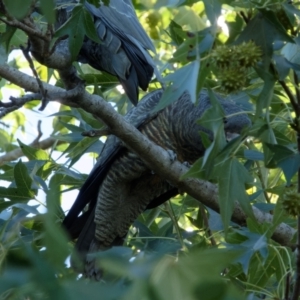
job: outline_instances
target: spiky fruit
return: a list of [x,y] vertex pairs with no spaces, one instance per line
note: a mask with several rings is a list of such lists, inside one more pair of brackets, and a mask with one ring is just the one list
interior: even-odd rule
[[287,190],[284,194],[282,200],[282,205],[284,209],[288,214],[292,216],[296,216],[300,215],[300,193],[294,190]]
[[226,69],[226,71],[222,72],[219,77],[222,86],[225,91],[225,92],[230,93],[235,92],[239,90],[245,85],[247,74],[246,75],[246,70],[242,68],[238,70],[235,68],[228,68],[230,69]]
[[233,52],[231,47],[223,46],[219,46],[213,51],[211,56],[212,56],[213,61],[217,67],[223,68],[227,68],[232,62],[232,60]]
[[243,67],[247,68],[255,66],[257,62],[261,59],[262,53],[261,49],[252,41],[244,42],[242,44],[233,46],[219,46],[212,52],[211,56],[216,66],[221,68],[234,67]]
[[246,82],[247,74],[247,69],[256,65],[261,58],[262,52],[259,47],[254,44],[253,40],[248,42],[243,42],[242,44],[233,46],[220,46],[215,49],[211,54],[212,60],[215,65],[218,69],[219,76],[218,77],[221,81],[221,85],[226,92],[235,92],[243,88]]
[[246,43],[244,42],[237,47],[236,48],[235,54],[236,58],[241,66],[247,68],[255,66],[262,56],[262,52],[260,48],[252,41],[250,41]]
[[158,24],[160,20],[160,15],[159,13],[155,11],[150,11],[152,12],[149,12],[146,18],[146,21],[150,28],[152,28],[158,25]]

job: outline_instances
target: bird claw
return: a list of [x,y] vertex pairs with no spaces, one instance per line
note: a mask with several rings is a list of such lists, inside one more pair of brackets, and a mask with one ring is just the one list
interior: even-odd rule
[[169,150],[166,150],[169,156],[169,157],[171,164],[175,162],[177,158],[177,154],[172,150],[168,149]]
[[96,259],[91,257],[87,256],[85,265],[84,272],[83,274],[85,278],[88,278],[96,281],[100,281],[103,275],[103,271],[96,266]]
[[185,160],[182,164],[188,168],[191,168],[192,165],[188,162],[186,161]]
[[241,136],[237,133],[226,132],[225,135],[226,133],[226,141],[229,142],[234,139],[238,137],[239,136]]

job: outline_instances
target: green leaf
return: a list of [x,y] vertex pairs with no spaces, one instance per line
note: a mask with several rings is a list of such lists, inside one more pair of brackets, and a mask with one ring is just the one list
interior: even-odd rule
[[300,53],[300,38],[299,36],[294,39],[294,43],[287,43],[283,48],[281,52],[284,57],[290,62],[293,64],[293,67],[296,63],[297,67],[299,65]]
[[14,176],[17,188],[19,193],[22,195],[30,197],[34,197],[34,194],[31,188],[32,180],[28,173],[28,171],[26,167],[22,162],[20,159],[19,162],[15,165],[14,170]]
[[55,12],[55,1],[53,0],[40,0],[40,2],[41,10],[46,19],[49,24],[54,24],[55,22],[56,15]]
[[98,43],[101,43],[101,41],[98,36],[96,30],[93,18],[89,12],[84,7],[82,19],[83,19],[83,25],[85,30],[85,34],[92,40]]
[[[16,188],[8,188],[0,187],[0,197],[3,198],[7,198],[12,201],[15,202],[24,202],[32,199],[33,197],[34,196],[30,193],[31,194],[25,194],[23,190]],[[6,206],[7,207],[11,205]]]
[[292,2],[287,2],[289,3],[283,3],[281,4],[283,8],[284,8],[287,13],[288,11],[291,15],[295,15],[294,14],[298,16],[299,18],[300,16],[300,10],[295,7]]
[[267,144],[266,142],[265,146],[271,151],[272,155],[269,156],[269,159],[266,165],[266,166],[270,168],[272,167],[274,168],[279,167],[282,169],[286,179],[288,186],[291,182],[291,180],[298,170],[300,166],[300,154],[293,151],[287,147],[285,147],[287,146]]
[[235,202],[238,201],[244,211],[248,216],[253,217],[252,209],[250,205],[249,198],[245,191],[245,184],[252,183],[252,179],[248,172],[242,164],[235,158],[228,159],[222,164],[218,166],[218,172],[217,174],[219,190],[219,195],[220,211],[225,230],[226,231],[228,229],[234,207]]
[[[45,259],[41,254],[41,252],[36,252],[26,244],[23,251],[24,251],[31,262],[33,267],[31,271],[31,282],[34,282],[38,288],[42,293],[46,293],[47,297],[43,297],[45,298],[61,300],[68,299],[66,294],[57,279],[57,274],[55,271],[54,265],[49,261],[45,260]],[[60,244],[57,244],[57,239],[53,241],[53,247],[56,247],[57,251],[59,251]]]
[[78,156],[78,155],[82,155],[90,146],[96,142],[97,142],[98,138],[97,137],[93,138],[89,137],[84,137],[81,141],[77,143],[70,153],[69,152],[68,157],[74,158]]
[[282,24],[277,18],[275,14],[272,10],[262,9],[260,11],[266,20],[271,24],[273,32],[273,36],[274,40],[279,40],[293,43],[293,40],[290,35],[289,36]]
[[260,76],[264,81],[264,85],[263,88],[256,101],[257,103],[256,108],[256,112],[255,117],[257,118],[262,116],[263,115],[263,111],[266,107],[267,111],[267,121],[269,121],[269,115],[268,110],[272,100],[273,96],[276,79],[272,74],[259,68],[256,68],[256,70]]
[[217,100],[215,95],[209,89],[208,91],[212,107],[206,110],[203,115],[198,122],[201,125],[205,128],[210,130],[213,134],[213,140],[209,147],[207,148],[203,157],[203,163],[202,168],[205,169],[206,178],[210,178],[209,177],[214,168],[214,162],[216,157],[226,145],[226,140],[224,132],[224,121],[225,115],[221,105]]
[[80,133],[84,130],[82,129],[84,128],[77,126],[64,122],[60,120],[59,121],[64,127],[73,132],[77,132]]
[[[229,45],[233,43],[242,30],[244,26],[244,21],[240,14],[235,14],[235,19],[233,20],[230,18],[230,20],[227,20],[226,18],[226,23],[228,27],[230,34],[226,43],[227,44]],[[230,13],[228,17],[230,17],[231,17]]]
[[17,203],[17,204],[12,205],[12,207],[15,207],[23,210],[29,213],[37,215],[39,214],[39,210],[38,212],[37,207],[40,205],[33,206],[29,206],[31,205],[21,203]]
[[162,109],[179,98],[184,92],[188,92],[190,96],[193,103],[196,103],[197,99],[197,82],[198,74],[200,66],[200,61],[196,60],[191,63],[179,69],[173,73],[166,76],[164,81],[171,81],[172,85],[168,86],[164,92],[158,104],[154,110],[158,111]]
[[248,275],[248,281],[251,285],[259,287],[265,287],[267,283],[275,272],[276,268],[278,265],[274,263],[277,263],[276,257],[277,255],[277,251],[276,251],[270,247],[269,246],[268,252],[269,250],[269,254],[266,261],[262,260],[261,256],[257,254],[253,256],[249,266]]
[[[181,6],[176,9],[176,13],[174,16],[174,21],[181,26],[183,26],[187,27],[189,31],[196,32],[201,30],[205,28],[207,26],[206,25],[202,18],[191,8],[187,6]],[[170,2],[174,2],[172,1],[167,1]],[[173,1],[176,2],[178,1]]]
[[61,195],[61,189],[62,181],[66,175],[55,173],[52,177],[49,184],[49,189],[47,190],[46,199],[48,213],[45,216],[45,220],[44,224],[45,228],[45,234],[44,238],[46,246],[48,259],[52,262],[51,263],[60,268],[64,267],[64,262],[66,258],[69,254],[66,235],[58,225],[58,221],[65,217],[60,205]]
[[0,129],[0,151],[3,152],[7,151],[8,146],[11,142],[11,138],[7,131],[5,130]]
[[275,66],[278,73],[279,80],[283,81],[288,75],[290,69],[297,71],[300,71],[300,65],[298,64],[293,63],[289,62],[286,58],[280,55],[273,55],[273,58],[275,62]]
[[180,62],[183,64],[189,63],[191,61],[196,59],[203,53],[207,51],[211,50],[215,40],[214,34],[212,28],[208,28],[196,33],[185,32],[184,36],[185,40],[177,49],[173,55],[173,57],[168,61],[173,62]]
[[264,10],[261,10],[247,25],[235,43],[238,44],[243,42],[254,41],[256,45],[260,47],[263,53],[263,69],[268,71],[273,51],[273,44],[275,40],[278,40],[293,43],[292,39],[283,29],[273,12]]
[[264,261],[265,261],[268,255],[268,246],[266,237],[264,235],[260,235],[255,233],[247,232],[246,235],[245,234],[245,232],[237,230],[240,234],[244,235],[248,238],[247,240],[239,244],[242,249],[244,249],[243,255],[238,258],[237,262],[241,263],[244,273],[247,275],[250,264],[252,257],[256,252],[260,253]]
[[204,169],[203,168],[203,158],[199,158],[201,159],[198,159],[184,175],[180,177],[183,181],[183,179],[192,178],[197,178],[204,179],[206,178]]
[[19,139],[18,142],[22,151],[26,157],[30,160],[49,160],[49,156],[47,152],[41,149],[39,149],[28,146],[20,141]]
[[[92,4],[93,5],[97,8],[101,6],[99,5],[103,5],[99,0],[86,0],[87,2]],[[109,4],[110,0],[105,0],[101,2],[105,3],[103,4],[107,6],[109,6]]]
[[172,20],[171,21],[169,25],[170,35],[170,36],[173,42],[175,42],[176,45],[179,45],[185,40],[181,37],[186,34],[182,29],[182,27]]
[[0,43],[5,45],[5,48],[7,54],[9,51],[10,42],[12,38],[16,32],[17,29],[14,27],[7,25],[5,27],[5,32],[1,32],[0,39]]
[[52,137],[58,140],[67,142],[70,143],[79,142],[84,139],[83,138],[82,134],[79,132],[73,132],[75,133],[64,134],[60,134],[53,136]]
[[14,1],[7,0],[3,0],[4,5],[8,12],[11,16],[16,18],[20,20],[26,16],[29,11],[30,7],[32,3],[32,0],[12,0]]
[[246,149],[245,151],[244,149],[244,156],[246,159],[258,161],[260,160],[262,161],[264,160],[264,156],[263,153],[256,150],[250,150]]
[[[186,299],[186,295],[190,295],[190,291],[194,291],[195,297],[194,299],[199,299],[199,295],[201,295],[201,300],[223,299],[237,299],[231,296],[231,292],[224,285],[225,282],[220,275],[220,270],[231,263],[239,256],[240,252],[216,249],[211,249],[204,251],[195,251],[184,257],[180,257],[176,264],[174,258],[166,257],[159,261],[156,266],[155,272],[150,278],[150,283],[154,290],[158,294],[157,298],[151,298],[154,299]],[[220,298],[219,292],[222,290],[222,298]]]
[[57,38],[67,35],[69,38],[69,49],[71,54],[72,60],[76,60],[78,54],[82,46],[85,34],[85,28],[83,25],[84,20],[86,17],[86,12],[82,5],[76,5],[72,11],[72,15],[71,18],[56,31],[55,36]]
[[206,13],[209,20],[212,25],[217,25],[217,23],[218,19],[221,14],[221,5],[219,0],[205,0],[202,2],[204,2]]

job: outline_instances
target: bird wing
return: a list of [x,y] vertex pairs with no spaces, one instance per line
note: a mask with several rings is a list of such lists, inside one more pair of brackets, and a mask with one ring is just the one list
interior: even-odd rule
[[[98,190],[110,167],[113,162],[125,149],[120,140],[116,136],[112,135],[108,137],[108,138],[99,156],[98,160],[81,189],[73,205],[66,216],[63,222],[63,225],[67,230],[72,238],[77,238],[81,231],[82,226],[88,218],[94,207],[96,205]],[[158,102],[162,94],[162,90],[156,90],[146,95],[138,106],[129,111],[125,118],[125,120],[133,125],[133,126],[138,127],[154,118],[159,113],[152,111]],[[89,210],[80,216],[81,213],[88,203],[89,204]]]
[[95,16],[101,19],[105,24],[109,28],[118,35],[131,37],[139,42],[146,49],[156,52],[154,45],[141,25],[138,19],[133,6],[130,0],[110,0],[108,7],[100,1],[101,6],[97,8],[91,4],[86,1],[85,6],[90,13]]

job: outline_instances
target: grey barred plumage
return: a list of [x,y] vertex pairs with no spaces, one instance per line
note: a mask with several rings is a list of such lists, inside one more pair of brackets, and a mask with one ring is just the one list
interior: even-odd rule
[[[98,161],[81,190],[73,206],[63,222],[73,239],[79,237],[76,244],[76,249],[83,254],[109,248],[113,245],[120,245],[125,237],[130,226],[134,221],[145,209],[155,207],[179,192],[165,180],[150,170],[136,154],[126,149],[115,136],[109,136]],[[201,126],[196,122],[211,105],[207,91],[201,92],[198,98],[198,104],[194,105],[191,101],[188,93],[184,93],[179,99],[159,112],[153,111],[162,94],[162,90],[157,90],[144,97],[137,106],[126,115],[125,119],[136,127],[153,142],[168,150],[175,152],[179,161],[192,163],[204,154],[205,149],[198,131],[206,132],[212,140],[212,132]],[[235,103],[225,100],[216,95],[224,111],[225,115],[229,116],[224,126],[225,132],[238,133],[246,126],[250,125],[250,120]],[[94,265],[94,261],[87,258],[84,271],[86,276],[99,279],[102,273]],[[80,216],[78,216],[87,203],[90,208]]]
[[[78,57],[78,62],[87,63],[96,69],[106,72],[118,77],[119,80],[132,103],[136,105],[138,101],[138,87],[144,90],[146,90],[154,72],[159,76],[153,60],[148,51],[149,49],[155,54],[155,47],[140,23],[130,0],[110,0],[109,5],[104,5],[102,1],[98,1],[101,5],[97,8],[85,0],[85,8],[90,12],[93,17],[96,31],[101,43],[97,43],[86,37],[83,44]],[[73,0],[56,0],[57,5],[67,10],[68,14],[67,19],[70,15],[73,7],[79,1]]]

